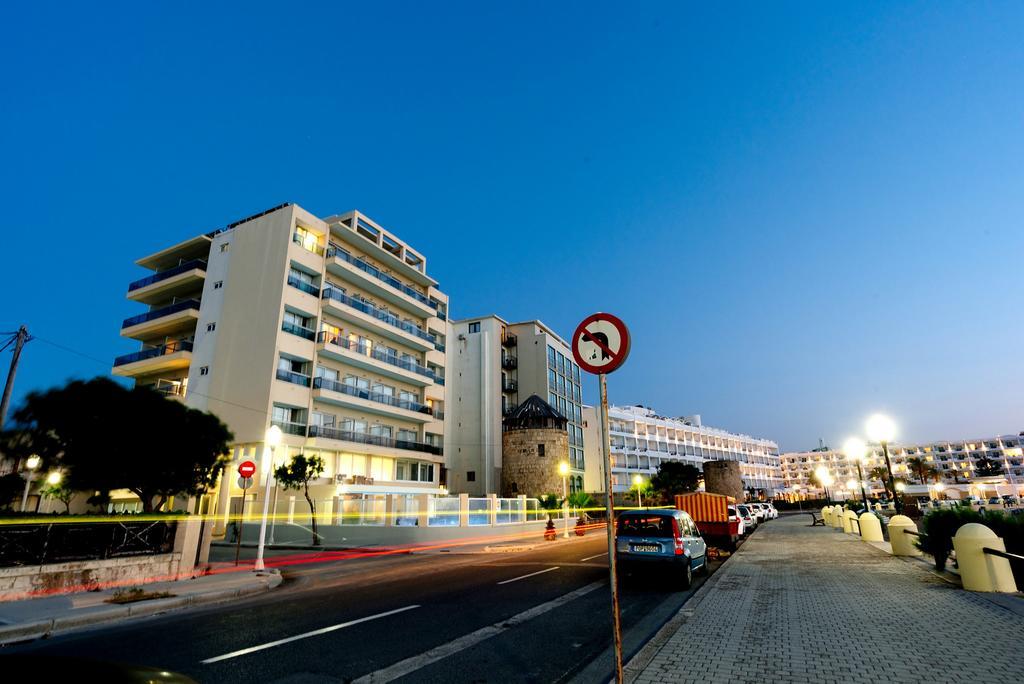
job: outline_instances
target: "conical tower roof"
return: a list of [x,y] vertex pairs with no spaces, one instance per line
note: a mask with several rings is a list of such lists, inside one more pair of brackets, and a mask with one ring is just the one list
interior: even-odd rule
[[568,421],[566,417],[541,398],[534,393],[505,418],[504,423],[505,429],[557,428],[564,430]]

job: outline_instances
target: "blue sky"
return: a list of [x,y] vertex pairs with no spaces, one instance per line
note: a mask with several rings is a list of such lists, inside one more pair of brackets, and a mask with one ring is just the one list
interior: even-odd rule
[[579,319],[596,309],[617,312],[634,330],[633,356],[609,381],[614,403],[644,403],[670,415],[701,413],[708,424],[776,439],[789,450],[858,433],[867,414],[882,409],[897,419],[903,440],[959,438],[1022,431],[1021,319],[1024,186],[1024,8],[1018,3],[754,3],[737,5],[585,3],[502,4],[336,3],[283,10],[269,4],[131,3],[74,7],[31,3],[5,8],[0,55],[0,191],[4,199],[0,331],[25,323],[39,338],[25,352],[15,394],[108,371],[110,359],[135,347],[118,336],[120,320],[140,309],[123,298],[128,282],[144,274],[132,261],[163,246],[289,200],[321,215],[359,208],[423,251],[459,317],[494,312],[510,319],[540,318],[568,336]]

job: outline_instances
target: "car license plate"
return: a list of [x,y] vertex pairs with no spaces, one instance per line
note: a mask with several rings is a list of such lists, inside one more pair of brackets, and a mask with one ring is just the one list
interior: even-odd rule
[[651,544],[646,544],[644,545],[631,545],[629,549],[633,552],[646,553],[656,553],[661,551],[660,546]]

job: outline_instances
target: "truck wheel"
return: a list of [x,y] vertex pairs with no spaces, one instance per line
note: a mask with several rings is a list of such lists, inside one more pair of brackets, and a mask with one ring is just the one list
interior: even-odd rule
[[681,579],[681,589],[686,590],[690,588],[692,583],[692,566],[688,559],[683,575]]

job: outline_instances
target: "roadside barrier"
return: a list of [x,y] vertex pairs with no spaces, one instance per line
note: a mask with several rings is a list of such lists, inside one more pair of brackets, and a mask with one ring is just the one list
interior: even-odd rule
[[902,515],[896,515],[891,518],[888,527],[893,556],[920,556],[922,552],[914,545],[914,537],[920,537],[915,523],[909,517]]
[[[860,532],[859,527],[859,521],[856,513],[852,510],[848,510],[843,513],[843,531],[847,534],[856,534],[859,536]],[[854,529],[854,524],[858,525],[856,531]]]
[[833,507],[832,518],[832,527],[838,529],[843,529],[843,509],[837,505]]
[[1024,560],[1021,556],[1006,553],[1004,542],[987,526],[977,523],[969,523],[960,527],[953,539],[953,545],[960,574],[963,588],[970,591],[1014,593],[1017,589],[1010,565],[1009,560]]
[[868,542],[880,542],[884,541],[881,525],[881,523],[877,516],[870,512],[866,512],[860,515],[859,522],[860,532],[862,540]]

